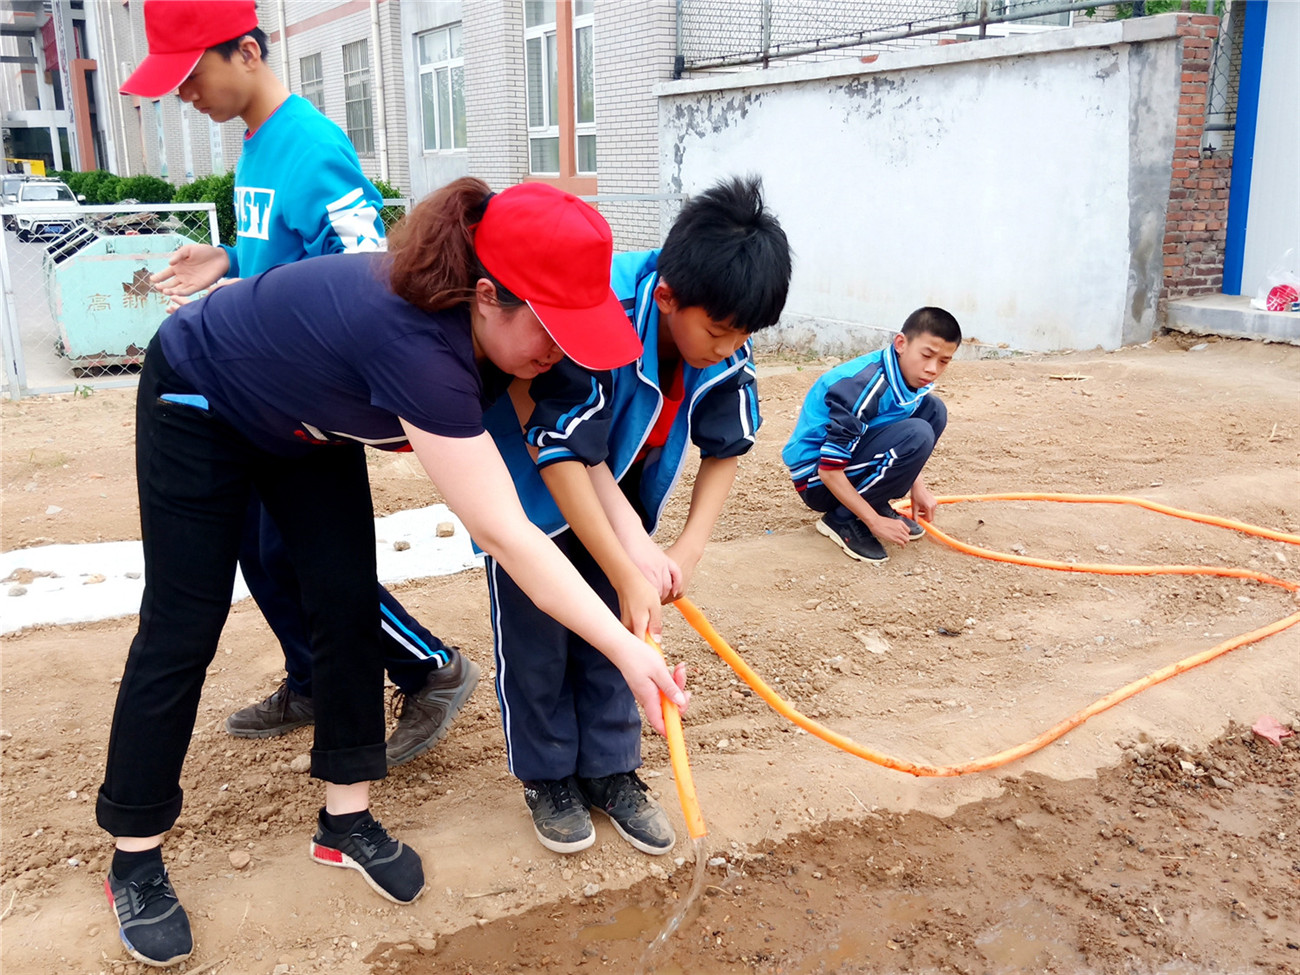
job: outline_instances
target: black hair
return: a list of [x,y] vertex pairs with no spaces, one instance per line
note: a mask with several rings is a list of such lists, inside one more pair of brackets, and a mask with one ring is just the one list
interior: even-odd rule
[[269,59],[268,37],[260,27],[256,27],[236,37],[208,49],[217,52],[225,61],[230,61],[238,51],[243,38],[250,37],[257,42],[261,53],[261,57],[264,62]]
[[686,202],[670,230],[658,258],[658,271],[681,307],[700,307],[713,320],[727,323],[748,334],[777,323],[787,297],[792,265],[790,246],[777,218],[763,206],[761,178],[751,176],[726,179]]
[[942,308],[927,306],[918,309],[909,315],[902,327],[901,332],[908,340],[924,334],[930,334],[942,340],[960,346],[962,339],[961,328],[953,315]]

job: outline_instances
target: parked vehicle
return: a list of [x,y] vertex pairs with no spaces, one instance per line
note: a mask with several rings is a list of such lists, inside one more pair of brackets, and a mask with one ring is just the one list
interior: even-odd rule
[[[21,184],[30,177],[26,174],[6,173],[0,182],[0,205],[10,206],[16,203],[18,198],[18,190]],[[9,230],[17,229],[13,215],[5,215],[3,221],[4,229]]]
[[29,177],[17,185],[17,200],[12,204],[20,210],[11,216],[19,241],[56,237],[84,223],[81,213],[81,202],[85,198],[76,196],[63,181],[51,178]]

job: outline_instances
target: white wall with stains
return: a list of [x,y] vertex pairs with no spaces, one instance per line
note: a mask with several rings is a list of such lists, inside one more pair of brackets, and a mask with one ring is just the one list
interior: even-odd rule
[[660,172],[665,192],[698,192],[723,175],[758,172],[796,252],[795,276],[779,341],[836,352],[875,346],[919,305],[938,304],[955,313],[968,337],[1021,350],[1114,347],[1151,336],[1163,277],[1162,248],[1178,107],[1181,59],[1174,18],[1170,16],[1092,26],[1048,34],[885,54],[869,65],[856,60],[689,79],[660,85]]

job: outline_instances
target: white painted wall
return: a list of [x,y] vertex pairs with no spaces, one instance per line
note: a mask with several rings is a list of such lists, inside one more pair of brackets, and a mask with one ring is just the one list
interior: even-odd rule
[[856,327],[864,345],[879,344],[874,328],[894,331],[915,307],[935,303],[954,312],[968,337],[1023,350],[1111,347],[1151,337],[1163,275],[1162,245],[1176,122],[1180,64],[1173,16],[1093,26],[1060,33],[884,54],[870,66],[851,61],[660,84],[661,172],[665,191],[697,192],[726,174],[753,172],[763,175],[767,198],[788,234],[797,256],[783,341],[811,328],[837,335],[849,347]]
[[1245,242],[1242,267],[1241,294],[1253,297],[1289,249],[1289,271],[1300,272],[1300,70],[1300,2],[1270,2],[1267,15]]

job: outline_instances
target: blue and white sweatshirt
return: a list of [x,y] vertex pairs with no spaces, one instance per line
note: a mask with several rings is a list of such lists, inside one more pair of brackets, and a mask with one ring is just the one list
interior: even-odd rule
[[789,469],[796,490],[802,493],[810,484],[819,484],[818,470],[823,469],[842,469],[847,466],[860,440],[868,431],[910,417],[933,388],[932,384],[913,390],[906,383],[900,370],[897,354],[891,345],[838,365],[821,376],[807,394],[795,427],[782,452],[782,458]]
[[[535,463],[527,448],[513,404],[504,396],[485,414],[484,423],[503,454],[528,517],[551,536],[568,527],[538,471],[551,463],[577,460],[590,467],[606,462],[620,481],[636,461],[662,410],[664,399],[660,386],[658,350],[660,315],[652,294],[659,278],[656,268],[658,250],[615,255],[611,270],[611,287],[624,304],[643,344],[642,358],[613,372],[591,373],[566,359],[532,381],[529,391],[535,405],[527,426],[526,439],[539,450]],[[748,341],[733,356],[703,370],[682,363],[684,395],[664,446],[646,454],[638,499],[645,516],[647,531],[653,532],[683,468],[689,446],[694,442],[703,457],[727,458],[749,451],[761,422],[751,345]]]
[[249,277],[281,264],[330,253],[383,250],[385,246],[381,195],[363,174],[354,148],[342,130],[299,95],[290,95],[244,144],[235,169],[234,205],[237,228],[236,247],[222,246],[230,260],[229,277]]

